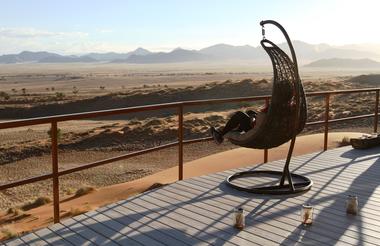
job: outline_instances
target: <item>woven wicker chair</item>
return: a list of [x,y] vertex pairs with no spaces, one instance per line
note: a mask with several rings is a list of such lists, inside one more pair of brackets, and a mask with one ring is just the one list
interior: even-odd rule
[[[260,125],[245,133],[233,132],[225,135],[233,144],[248,148],[265,149],[273,148],[283,144],[291,140],[290,146],[283,172],[273,171],[250,171],[237,173],[228,177],[227,180],[228,184],[237,189],[254,193],[277,194],[284,194],[301,192],[310,189],[312,185],[312,181],[306,177],[290,173],[289,166],[297,134],[301,132],[305,126],[307,115],[307,108],[306,99],[302,84],[299,76],[296,56],[291,41],[284,28],[279,23],[270,20],[260,22],[260,24],[263,28],[263,39],[260,43],[270,57],[272,62],[274,75],[271,101],[264,120]],[[234,179],[260,175],[273,175],[281,177],[279,184],[274,186],[269,186],[254,188],[248,188],[236,185],[232,182]],[[278,27],[284,35],[287,41],[291,53],[292,59],[282,50],[275,44],[265,38],[264,24],[272,24]],[[293,183],[292,177],[302,180],[303,182]],[[285,185],[285,179],[289,181]]]

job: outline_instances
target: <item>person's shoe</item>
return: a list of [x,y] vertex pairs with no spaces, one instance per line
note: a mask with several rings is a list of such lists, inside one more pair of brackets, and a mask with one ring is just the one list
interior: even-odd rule
[[216,144],[218,144],[218,145],[222,143],[224,139],[223,138],[223,137],[219,131],[218,131],[213,127],[211,127],[210,130],[212,136]]

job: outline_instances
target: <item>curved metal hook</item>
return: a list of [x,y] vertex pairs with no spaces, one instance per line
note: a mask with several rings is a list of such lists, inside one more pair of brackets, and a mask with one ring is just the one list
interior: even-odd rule
[[283,27],[282,25],[275,21],[271,20],[263,20],[265,21],[261,21],[260,24],[263,28],[265,24],[270,24],[274,25],[280,29],[284,36],[286,40],[290,50],[292,57],[293,62],[296,67],[296,71],[298,76],[298,64],[295,52],[293,46],[289,37],[289,36],[286,31]]

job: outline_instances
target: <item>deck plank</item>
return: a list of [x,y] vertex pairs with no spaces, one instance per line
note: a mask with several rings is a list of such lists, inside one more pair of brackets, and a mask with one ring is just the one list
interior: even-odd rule
[[[270,224],[276,225],[281,228],[293,228],[300,224],[299,219],[299,204],[296,204],[297,208],[289,210],[294,206],[284,206],[279,202],[264,201],[261,203],[251,203],[253,202],[245,203],[245,199],[240,199],[236,197],[226,196],[222,196],[222,203],[226,203],[229,207],[245,205],[241,206],[250,211],[255,211],[255,213],[260,213],[260,216],[255,216],[253,223],[259,221],[261,222],[270,221]],[[313,229],[317,227],[310,228],[310,237],[308,234],[305,238],[320,240],[320,243],[327,244],[332,238],[327,237],[328,235],[332,236],[336,235],[329,230],[333,230],[335,225],[329,227],[324,224],[324,226]],[[345,242],[352,245],[356,245],[357,242],[351,238],[349,238]],[[271,208],[272,205],[274,207],[268,212],[261,212],[261,210],[266,210],[267,208]],[[293,213],[288,213],[284,214],[283,211],[288,211]],[[219,199],[213,199],[214,202]],[[199,186],[203,185],[198,183],[198,187]],[[190,188],[195,189],[195,187],[193,186]],[[260,206],[260,210],[256,208]],[[246,220],[249,221],[249,216]],[[207,186],[205,190],[209,189]],[[222,206],[219,203],[218,206]],[[298,232],[302,234],[302,231]],[[256,226],[258,224],[253,224]]]
[[37,246],[41,246],[48,245],[48,243],[42,239],[38,237],[35,233],[31,232],[33,233],[26,234],[20,237],[20,238],[26,245]]
[[134,200],[128,203],[128,207],[133,207],[136,209],[140,208],[145,209],[145,213],[151,213],[150,211],[156,212],[151,218],[171,226],[173,228],[177,228],[182,232],[184,237],[193,237],[199,240],[198,244],[203,245],[207,245],[211,243],[216,244],[220,241],[227,245],[237,245],[225,241],[221,239],[212,237],[210,233],[210,229],[206,228],[204,224],[200,223],[193,219],[173,212],[171,208],[167,209],[161,207],[154,204],[148,203],[144,200],[138,199],[139,200]]
[[[380,147],[362,151],[354,150],[349,147],[345,147],[323,152],[313,153],[293,158],[290,168],[293,172],[309,176],[315,183],[310,191],[294,196],[281,196],[257,195],[235,190],[225,184],[225,178],[236,172],[248,170],[283,170],[284,160],[216,173],[181,181],[120,201],[51,226],[46,229],[40,230],[6,242],[6,245],[137,245],[173,246],[180,245],[341,245],[379,245],[380,239],[380,165]],[[314,224],[308,228],[300,224],[300,206],[307,203],[314,205]],[[246,218],[246,228],[240,231],[232,227],[232,210],[237,207],[243,207],[247,213]],[[348,194],[358,195],[360,212],[356,217],[345,214],[345,202]],[[235,180],[235,184],[251,186],[278,182],[268,177],[255,177],[242,180]]]
[[[117,233],[118,236],[115,241],[120,244],[137,245],[146,245],[148,244],[154,246],[163,246],[163,244],[147,236],[136,231],[131,228],[120,223],[115,220],[111,219],[103,214],[97,211],[93,211],[84,215],[100,223],[108,228],[110,228],[109,232]],[[113,237],[108,237],[111,238]]]
[[15,239],[11,239],[7,241],[3,244],[0,245],[14,246],[25,245],[25,244],[22,240],[18,238],[13,238]]
[[47,228],[44,229],[40,230],[39,230],[34,233],[39,237],[44,239],[48,244],[61,245],[72,245],[70,242],[65,240],[60,236]]
[[[206,223],[212,223],[216,219],[221,228],[220,230],[225,230],[224,226],[228,226],[226,231],[233,234],[237,231],[231,228],[232,220],[231,206],[228,210],[222,211],[217,207],[210,207],[207,203],[203,202],[194,202],[194,197],[190,196],[185,196],[181,190],[175,190],[179,187],[175,187],[175,189],[170,189],[170,191],[160,190],[160,193],[150,193],[151,196],[158,199],[162,201],[167,201],[173,204],[177,203],[174,197],[181,199],[181,201],[189,200],[183,205],[179,206],[178,211],[184,209],[185,209],[183,213],[185,214],[189,211],[196,213],[198,218]],[[261,235],[264,239],[267,233],[265,230]],[[276,238],[271,237],[267,240],[275,241]],[[255,243],[255,237],[250,241]],[[259,229],[254,232],[259,233],[261,232]],[[240,233],[245,233],[244,231]]]
[[130,215],[131,209],[134,213],[137,221],[142,223],[146,225],[151,225],[155,229],[165,234],[175,236],[175,238],[183,242],[178,245],[207,245],[207,243],[200,239],[191,235],[192,229],[187,229],[181,224],[177,221],[170,218],[162,219],[160,214],[154,211],[148,211],[140,206],[133,203],[133,201],[129,201],[126,207],[122,204],[119,206],[115,207],[114,210],[124,215]]
[[62,224],[69,228],[72,231],[89,241],[96,245],[114,245],[116,244],[109,239],[105,237],[99,232],[98,231],[93,229],[88,223],[84,223],[80,222],[83,221],[83,216],[79,216],[75,217],[72,219],[65,220]]
[[163,242],[170,246],[174,246],[184,244],[184,243],[190,245],[194,244],[194,241],[181,240],[182,233],[178,233],[170,228],[170,227],[158,222],[141,215],[137,212],[131,210],[130,214],[120,212],[112,208],[116,205],[112,205],[110,206],[104,207],[98,210],[100,212],[105,216],[119,223],[124,225],[128,225],[133,231],[139,233],[140,237],[143,235],[148,235],[158,241]]
[[[221,215],[226,215],[223,221],[227,224],[231,224],[232,219],[231,218],[231,205],[227,203],[214,201],[216,199],[208,199],[198,204],[191,203],[196,207],[197,210],[201,209],[205,209],[204,213],[203,211],[204,216],[210,216],[211,219],[213,216]],[[280,237],[282,237],[286,231],[282,230],[282,226],[276,227],[267,223],[255,223],[255,229],[253,233],[261,233],[259,234],[264,237],[268,237],[269,239],[279,241],[284,239]],[[169,197],[173,194],[170,193],[176,193],[184,196],[192,193],[197,194],[193,191],[197,189],[195,188],[188,189],[186,186],[182,185],[183,186],[170,187],[166,187],[167,192],[162,191],[159,193]],[[288,238],[291,242],[295,243],[299,241],[298,239],[294,238]],[[311,238],[310,241],[317,242]],[[251,218],[247,217],[245,218],[248,220]],[[218,215],[213,215],[213,213],[217,214]],[[253,232],[248,232],[249,233]]]
[[74,217],[74,220],[83,224],[85,229],[88,228],[92,229],[100,240],[102,245],[112,245],[110,246],[118,245],[117,241],[118,241],[124,238],[124,236],[118,232],[115,231],[105,226],[101,223],[99,223],[95,220],[84,214]]
[[[189,223],[187,224],[193,226],[196,228],[200,228],[200,231],[207,232],[211,239],[218,238],[221,240],[224,240],[223,245],[227,245],[230,243],[237,245],[242,245],[255,242],[265,245],[275,245],[273,241],[267,240],[263,238],[247,234],[243,232],[239,232],[232,227],[231,228],[231,223],[223,223],[219,221],[224,217],[219,216],[217,221],[211,219],[205,216],[194,209],[189,209],[181,202],[181,207],[174,207],[172,212],[173,216],[179,218],[183,218],[184,223]],[[172,199],[168,198],[161,199],[157,199],[152,196],[146,195],[148,196],[144,196],[145,201],[149,203],[157,204],[161,206],[173,205],[174,203]],[[243,234],[241,237],[235,237],[234,234],[238,234],[236,233]],[[214,241],[209,241],[210,243],[214,243]],[[214,234],[218,234],[218,237]]]
[[89,246],[95,245],[95,244],[88,240],[87,240],[74,232],[62,224],[61,223],[57,223],[50,226],[49,225],[49,229],[53,231],[57,234],[59,235],[67,241],[74,245],[82,245],[86,246],[91,245]]

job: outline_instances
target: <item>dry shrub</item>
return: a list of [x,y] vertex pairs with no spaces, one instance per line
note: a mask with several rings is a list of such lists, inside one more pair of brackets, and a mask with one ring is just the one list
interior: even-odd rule
[[29,202],[21,207],[21,209],[25,211],[25,210],[29,210],[49,203],[52,201],[49,197],[40,197],[38,198],[33,202]]
[[7,213],[8,214],[14,214],[14,213],[16,209],[16,208],[11,207],[13,208],[8,208]]
[[2,228],[0,231],[1,232],[1,236],[3,240],[7,240],[18,236],[18,233],[13,230],[9,228]]
[[157,183],[155,183],[152,185],[143,192],[153,190],[164,186],[167,184]]
[[23,214],[23,210],[22,212],[20,209],[12,207],[13,208],[9,208],[7,211],[7,214],[10,215],[19,216]]
[[67,194],[65,195],[71,195],[75,193],[75,189],[73,188],[67,188],[65,193]]
[[70,211],[68,212],[69,216],[76,216],[87,212],[91,210],[90,209],[89,207],[84,207],[86,208],[70,208]]
[[75,197],[77,197],[85,195],[95,191],[96,189],[92,187],[84,186],[86,187],[83,187],[77,190],[75,194]]
[[89,206],[85,206],[84,208],[74,207],[76,208],[72,207],[71,206],[70,211],[66,212],[62,215],[61,214],[61,218],[66,218],[76,216],[87,212],[91,210],[91,207]]
[[350,142],[350,138],[346,136],[344,136],[342,140],[338,143],[339,147],[347,146],[351,144]]

